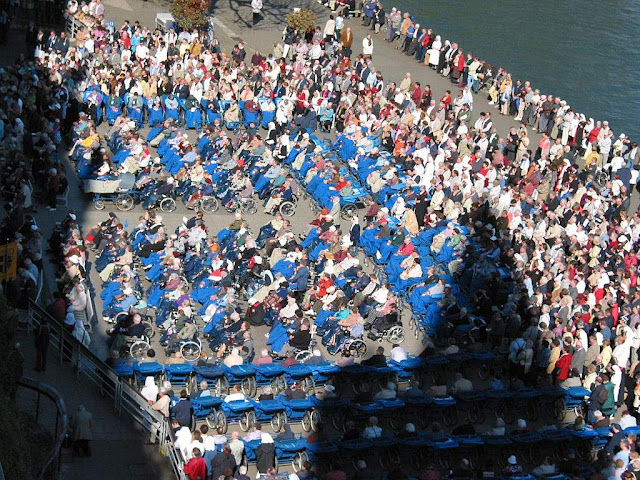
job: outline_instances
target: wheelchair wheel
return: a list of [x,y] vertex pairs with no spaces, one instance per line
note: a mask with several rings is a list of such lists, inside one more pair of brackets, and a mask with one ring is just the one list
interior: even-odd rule
[[150,346],[148,342],[144,340],[138,340],[131,345],[130,350],[130,355],[135,358],[141,358],[145,356],[147,352],[150,348]]
[[308,455],[306,451],[300,451],[302,452],[297,453],[292,464],[292,467],[295,473],[303,469],[305,464],[308,460],[309,459]]
[[256,393],[257,387],[255,383],[255,377],[250,376],[243,379],[241,385],[242,392],[247,396],[249,397],[253,397]]
[[200,200],[198,207],[199,210],[205,213],[211,213],[216,212],[219,208],[219,201],[214,197],[205,197]]
[[[219,417],[219,413],[223,413],[222,412],[218,412],[214,409],[212,409],[205,419],[207,426],[212,429],[216,429],[218,426]],[[195,425],[195,423],[192,424]]]
[[353,357],[358,358],[362,357],[366,354],[367,350],[366,344],[362,340],[356,339],[349,344],[347,348],[350,353]]
[[309,432],[312,430],[312,426],[311,411],[306,411],[301,421],[301,425],[303,429],[305,432]]
[[224,207],[227,211],[229,213],[234,213],[238,208],[238,203],[235,199],[231,199],[228,203],[224,205]]
[[331,415],[331,423],[332,425],[335,430],[344,432],[346,428],[346,416],[342,410]]
[[252,410],[243,412],[242,416],[239,421],[239,426],[242,431],[247,432],[254,424],[256,420],[255,412]]
[[584,461],[589,463],[593,461],[593,442],[586,440],[581,440],[576,446],[575,451],[576,449],[576,454],[578,458]]
[[221,429],[223,433],[227,434],[228,428],[228,423],[226,415],[223,411],[219,411],[217,414],[217,423],[216,427]]
[[134,206],[134,200],[132,195],[128,194],[121,194],[116,197],[115,201],[115,205],[118,210],[123,211],[127,211],[131,210]]
[[311,430],[315,432],[318,431],[318,428],[320,424],[321,418],[320,412],[316,410],[312,410],[310,413],[311,426]]
[[405,338],[404,328],[401,325],[397,325],[392,327],[385,332],[385,336],[388,342],[395,344],[399,344],[403,342]]
[[125,320],[128,315],[128,313],[123,311],[119,312],[118,312],[113,319],[113,323],[116,325],[118,325],[121,321]]
[[315,394],[315,382],[312,376],[307,376],[309,377],[305,377],[302,381],[302,385],[301,387],[304,392],[311,395]]
[[159,207],[162,212],[169,213],[175,211],[177,207],[174,199],[170,197],[166,197],[160,201]]
[[566,404],[564,398],[559,398],[554,401],[552,410],[553,414],[553,418],[558,421],[563,421],[566,415]]
[[228,381],[225,376],[220,376],[217,380],[216,384],[217,396],[226,395],[229,393],[229,386]]
[[106,206],[104,201],[100,198],[96,197],[95,199],[94,197],[93,204],[95,209],[100,211],[105,209]]
[[303,363],[312,356],[312,351],[308,350],[303,350],[296,353],[295,358],[298,363]]
[[340,213],[340,217],[345,220],[349,220],[357,214],[358,209],[356,205],[354,204],[347,204],[342,207]]
[[282,202],[279,208],[279,212],[280,212],[282,216],[289,217],[293,216],[294,215],[296,210],[296,206],[293,202],[289,201],[285,201],[283,202]]
[[148,321],[144,320],[141,322],[144,327],[144,335],[150,339],[154,337],[156,332],[152,323]]
[[284,412],[276,412],[272,417],[270,422],[272,430],[276,433],[278,433],[283,430],[287,422],[286,413]]
[[187,341],[181,345],[180,350],[182,357],[187,361],[196,361],[200,356],[201,350],[201,346],[197,342],[193,341]]
[[286,378],[283,376],[278,376],[272,380],[271,385],[274,395],[278,395],[286,390],[287,386]]
[[257,211],[257,206],[255,200],[251,198],[248,198],[240,202],[240,207],[241,213],[246,214],[255,214]]
[[600,185],[604,185],[609,180],[609,176],[607,172],[600,170],[602,171],[597,172],[595,176],[595,181]]

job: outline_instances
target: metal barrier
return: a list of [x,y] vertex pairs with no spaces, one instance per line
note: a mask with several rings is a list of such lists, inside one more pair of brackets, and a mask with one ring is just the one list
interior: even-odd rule
[[48,385],[31,378],[23,376],[18,382],[18,386],[24,388],[36,391],[38,396],[37,397],[35,418],[37,424],[40,414],[40,399],[41,395],[48,397],[56,406],[56,420],[54,430],[54,446],[50,455],[41,468],[36,478],[40,479],[59,476],[61,461],[61,452],[64,440],[68,430],[69,424],[69,420],[64,401],[60,394],[55,389]]
[[130,384],[119,377],[112,369],[74,337],[56,320],[38,305],[30,299],[29,304],[28,327],[35,330],[45,318],[50,326],[51,336],[50,340],[51,350],[61,364],[65,359],[70,361],[78,378],[85,376],[101,394],[112,399],[114,409],[121,415],[125,414],[138,424],[149,434],[156,432],[159,442],[161,451],[169,457],[176,478],[186,480],[183,470],[184,462],[179,452],[174,448],[168,423],[158,411],[153,410],[144,398]]

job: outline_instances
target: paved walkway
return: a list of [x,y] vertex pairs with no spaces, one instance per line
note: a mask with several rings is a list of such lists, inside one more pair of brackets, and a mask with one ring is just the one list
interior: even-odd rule
[[159,454],[158,448],[144,445],[145,436],[127,417],[119,418],[114,410],[109,397],[102,397],[89,380],[77,377],[68,363],[59,364],[54,357],[54,352],[49,351],[49,360],[46,372],[38,372],[34,371],[35,359],[35,351],[32,339],[23,332],[19,337],[23,354],[25,358],[25,373],[35,379],[53,386],[64,398],[69,414],[73,414],[81,403],[92,413],[94,424],[91,446],[93,454],[91,458],[78,457],[72,454],[71,449],[65,449],[63,455],[62,480],[109,479],[168,480],[173,478],[171,467],[167,459]]

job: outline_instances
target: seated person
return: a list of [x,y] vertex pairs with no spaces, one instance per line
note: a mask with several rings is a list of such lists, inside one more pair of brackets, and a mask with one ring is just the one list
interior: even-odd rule
[[224,399],[224,402],[240,401],[246,400],[246,396],[242,393],[240,385],[235,385],[232,389],[230,394],[226,395]]
[[396,400],[397,391],[396,393],[397,388],[396,384],[392,382],[388,382],[386,386],[379,391],[374,397],[374,400]]
[[297,383],[293,383],[290,387],[288,387],[285,391],[286,400],[301,399],[307,398],[306,397],[306,395],[304,391],[298,387]]
[[120,351],[125,345],[127,337],[134,337],[138,339],[144,335],[145,327],[142,323],[142,317],[138,314],[134,314],[131,318],[130,324],[128,315],[121,324],[115,326],[107,331],[107,334],[111,335],[111,338],[107,342],[110,350]]
[[280,356],[284,356],[289,352],[293,352],[301,350],[308,350],[311,339],[311,335],[308,323],[304,322],[301,325],[299,330],[294,332],[290,331],[289,336],[289,340],[282,348],[279,353]]
[[168,336],[167,341],[168,341],[167,346],[165,350],[168,355],[176,351],[180,350],[180,344],[193,339],[197,332],[197,328],[191,318],[185,320],[184,326],[180,330],[176,330],[175,332]]

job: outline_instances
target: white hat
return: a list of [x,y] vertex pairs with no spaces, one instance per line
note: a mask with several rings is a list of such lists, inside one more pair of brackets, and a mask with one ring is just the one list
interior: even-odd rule
[[131,295],[133,292],[134,291],[130,288],[126,288],[123,290],[123,294],[126,295]]
[[507,459],[508,463],[512,465],[516,465],[517,464],[517,460],[515,456],[513,455],[512,455]]

